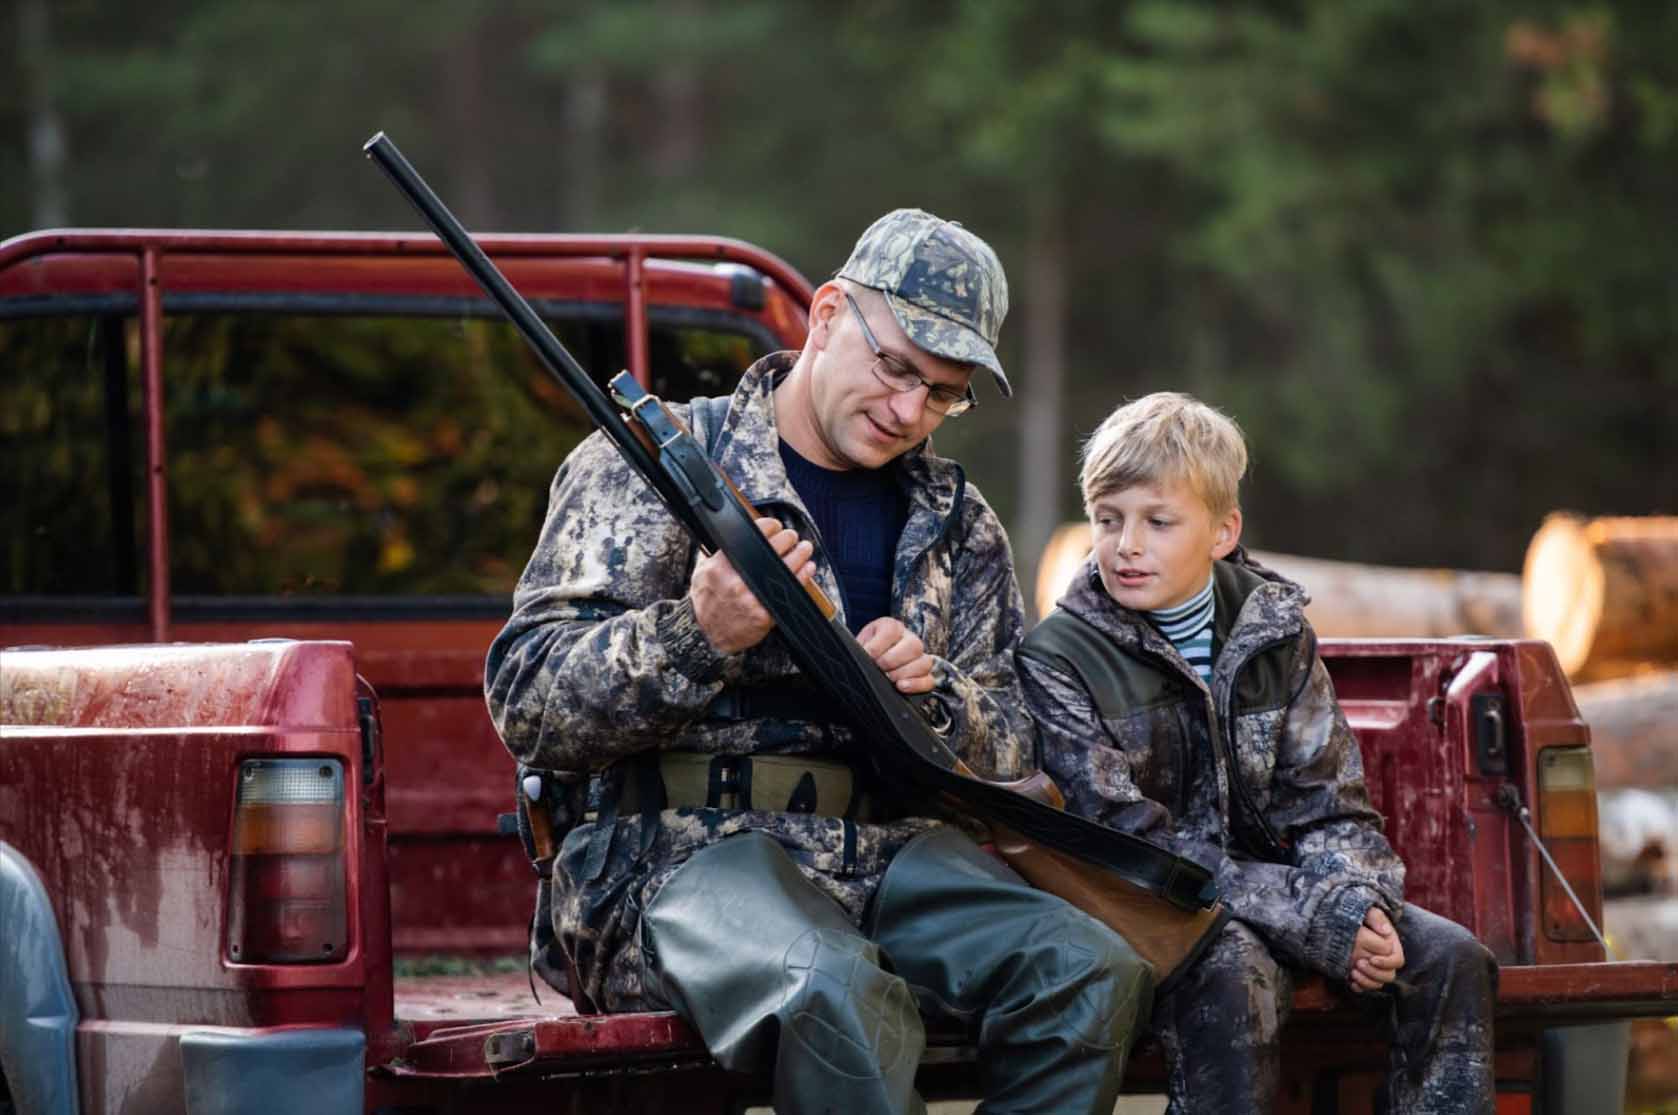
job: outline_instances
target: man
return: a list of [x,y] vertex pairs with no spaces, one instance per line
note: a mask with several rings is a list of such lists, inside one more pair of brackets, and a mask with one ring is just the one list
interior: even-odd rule
[[[815,685],[801,676],[767,614],[722,554],[703,556],[600,435],[570,455],[556,476],[542,536],[516,591],[514,614],[488,654],[485,687],[493,719],[514,756],[532,766],[590,773],[581,823],[565,837],[554,871],[554,922],[578,998],[608,1011],[670,1007],[691,1020],[720,1064],[739,1071],[773,1070],[777,1111],[920,1111],[912,1080],[925,1039],[918,1007],[972,1028],[989,1111],[1111,1111],[1134,1021],[1148,1011],[1152,975],[1117,935],[1056,898],[1033,890],[961,833],[904,803],[900,787],[869,785],[857,741]],[[1021,777],[1032,743],[1011,656],[1022,634],[1022,605],[1002,528],[955,464],[931,454],[928,435],[975,403],[970,378],[982,366],[1010,393],[994,346],[1008,303],[1002,268],[988,245],[962,227],[917,210],[895,210],[867,229],[837,277],[815,291],[805,348],[758,361],[727,402],[698,400],[687,412],[701,441],[762,515],[758,525],[793,573],[822,587],[875,662],[970,766],[989,778]]]

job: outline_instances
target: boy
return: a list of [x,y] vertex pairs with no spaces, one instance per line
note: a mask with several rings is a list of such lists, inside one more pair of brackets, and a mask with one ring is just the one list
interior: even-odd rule
[[1363,783],[1360,754],[1303,615],[1304,591],[1248,559],[1238,545],[1243,521],[1236,494],[1248,460],[1241,432],[1228,417],[1186,395],[1159,392],[1118,408],[1083,449],[1081,484],[1093,531],[1093,554],[1051,614],[1023,644],[1018,658],[1028,706],[1039,726],[1044,767],[1064,789],[1071,811],[1158,842],[1214,870],[1231,918],[1199,955],[1156,995],[1151,1024],[1167,1055],[1171,1112],[1270,1112],[1278,1086],[1278,1038],[1291,1002],[1293,969],[1312,969],[1361,993],[1388,995],[1396,1028],[1386,1103],[1405,1113],[1493,1111],[1492,1010],[1497,970],[1490,953],[1461,926],[1402,902],[1403,867],[1386,840]]

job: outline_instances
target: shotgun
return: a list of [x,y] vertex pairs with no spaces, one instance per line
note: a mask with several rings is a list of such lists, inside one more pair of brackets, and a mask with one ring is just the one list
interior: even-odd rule
[[512,322],[551,374],[577,402],[702,548],[723,552],[775,621],[801,670],[835,698],[881,776],[906,780],[990,825],[998,852],[1033,885],[1067,899],[1120,932],[1163,982],[1206,944],[1225,917],[1212,876],[1202,866],[1134,836],[1065,812],[1059,788],[1042,772],[1012,783],[979,778],[930,726],[914,703],[896,690],[841,621],[818,586],[798,582],[755,525],[756,512],[672,412],[624,371],[610,381],[611,397],[600,389],[382,131],[365,143],[364,152],[390,177],[445,245]]

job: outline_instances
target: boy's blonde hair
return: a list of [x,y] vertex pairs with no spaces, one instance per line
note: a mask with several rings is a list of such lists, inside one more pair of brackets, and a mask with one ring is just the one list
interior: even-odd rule
[[1238,508],[1239,483],[1247,469],[1248,455],[1243,435],[1232,418],[1187,394],[1160,391],[1122,405],[1104,420],[1084,445],[1081,456],[1081,483],[1086,509],[1101,497],[1137,485],[1187,481],[1217,519]]

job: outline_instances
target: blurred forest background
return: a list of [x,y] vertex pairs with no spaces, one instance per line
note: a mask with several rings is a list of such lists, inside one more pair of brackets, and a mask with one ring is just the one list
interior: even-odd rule
[[1223,4],[868,0],[842,6],[795,0],[239,0],[3,0],[0,34],[8,79],[0,90],[0,237],[53,225],[332,229],[415,228],[418,221],[358,151],[372,131],[387,129],[474,231],[700,231],[746,237],[825,279],[869,220],[894,205],[919,205],[964,222],[995,243],[1009,271],[1014,304],[1002,353],[1020,393],[1009,405],[982,386],[980,408],[938,435],[1011,523],[1024,581],[1051,527],[1080,513],[1071,458],[1079,441],[1119,400],[1163,388],[1191,390],[1236,415],[1252,441],[1247,541],[1268,549],[1360,561],[1517,571],[1532,531],[1556,507],[1598,515],[1674,511],[1678,470],[1678,4],[1512,0],[1251,0]]

